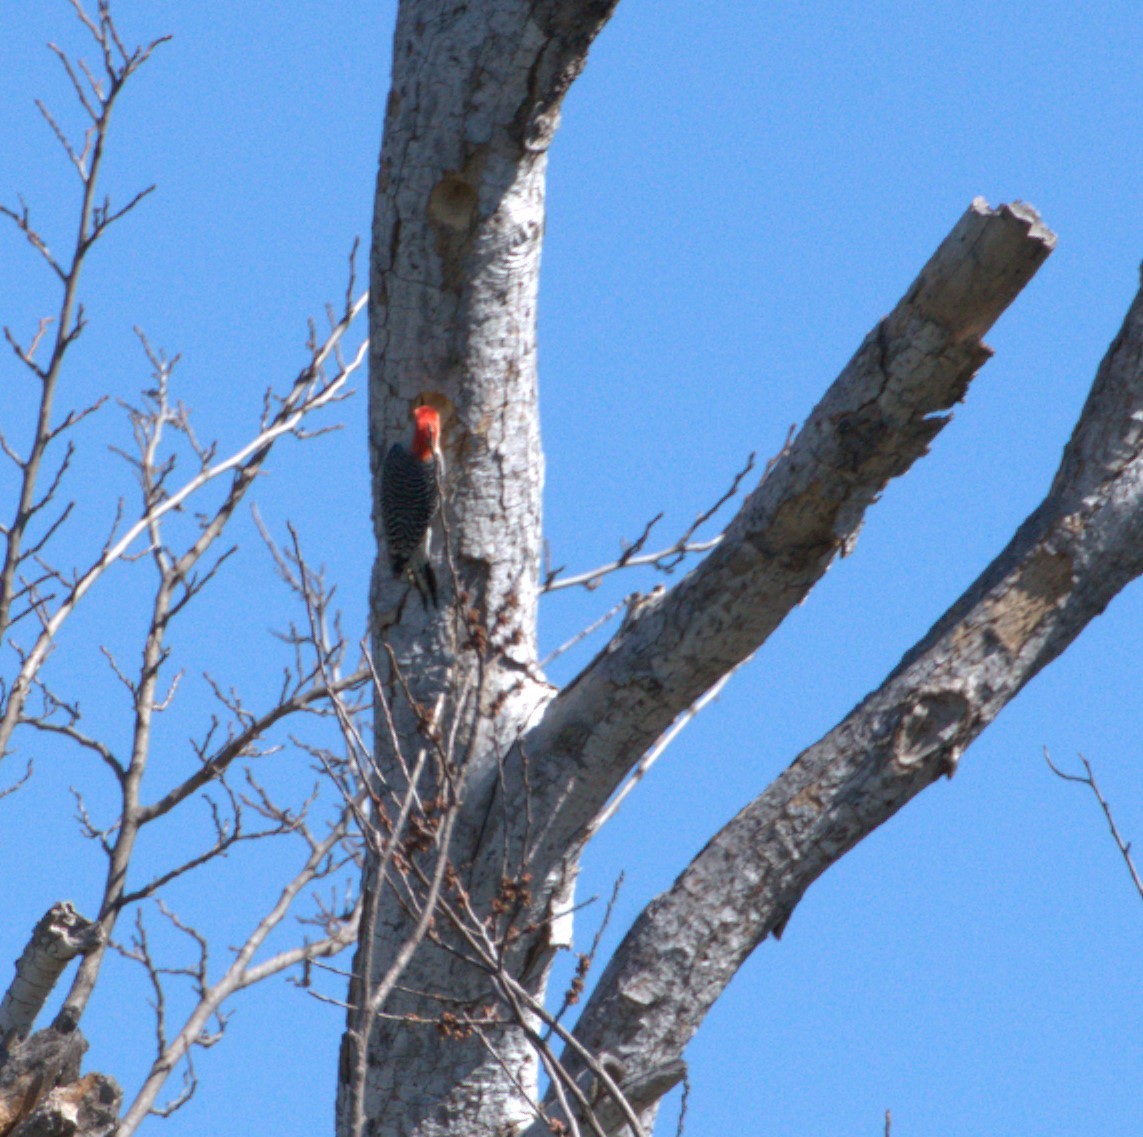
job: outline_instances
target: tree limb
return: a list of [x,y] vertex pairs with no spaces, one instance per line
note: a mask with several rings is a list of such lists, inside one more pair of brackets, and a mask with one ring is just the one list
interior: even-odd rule
[[759,487],[746,500],[717,548],[672,591],[648,598],[626,621],[612,641],[548,707],[543,719],[524,741],[533,756],[532,785],[537,816],[545,819],[530,857],[538,876],[559,859],[657,737],[708,688],[759,647],[822,576],[837,555],[851,550],[866,511],[892,477],[902,474],[923,454],[950,417],[944,412],[963,397],[973,377],[992,352],[980,339],[1050,254],[1056,240],[1031,206],[1019,204],[991,209],[978,197],[934,254],[893,312],[876,326]]
[[1142,290],[1105,359],[1048,495],[996,560],[908,654],[884,683],[820,741],[803,752],[773,784],[718,833],[667,892],[649,905],[618,949],[576,1028],[587,1049],[613,1053],[636,1073],[676,1058],[747,955],[769,934],[779,936],[797,902],[821,873],[939,776],[952,775],[965,748],[1036,673],[1059,655],[1125,585],[1143,572],[1143,311]]
[[1143,880],[1133,858],[1131,843],[1122,837],[1109,803],[1103,794],[1095,778],[1094,770],[1086,757],[1080,753],[1079,758],[1085,771],[1083,775],[1070,774],[1054,764],[1046,746],[1044,752],[1045,761],[1053,773],[1062,780],[1085,785],[1089,788],[1096,799],[1103,813],[1113,840],[1124,861],[1138,895],[1143,899]]

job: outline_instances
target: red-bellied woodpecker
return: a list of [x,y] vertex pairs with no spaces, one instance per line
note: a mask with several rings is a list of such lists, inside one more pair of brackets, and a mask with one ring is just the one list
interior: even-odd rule
[[415,427],[411,449],[398,441],[390,447],[383,464],[381,482],[381,513],[391,567],[395,577],[406,576],[416,587],[427,610],[430,598],[434,606],[438,605],[437,581],[429,556],[432,519],[439,505],[439,485],[444,473],[443,459],[440,451],[440,420],[438,412],[430,406],[419,406],[414,411]]

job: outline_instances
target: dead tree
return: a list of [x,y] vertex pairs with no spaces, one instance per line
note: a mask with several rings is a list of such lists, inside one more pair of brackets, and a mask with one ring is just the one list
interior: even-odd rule
[[[126,47],[103,0],[93,16],[72,3],[99,50],[94,70],[62,60],[91,126],[78,143],[47,116],[80,180],[81,226],[70,258],[58,260],[27,207],[3,210],[60,284],[58,313],[8,342],[39,393],[27,446],[1,440],[20,489],[5,518],[0,624],[8,654],[0,708],[0,754],[31,732],[67,740],[112,779],[119,815],[99,822],[80,808],[83,830],[106,861],[106,884],[90,920],[58,903],[33,932],[0,1009],[0,1133],[133,1133],[148,1116],[177,1108],[194,1090],[193,1049],[216,1042],[232,995],[288,967],[309,970],[356,941],[339,1070],[339,1135],[649,1134],[662,1096],[685,1077],[684,1049],[742,962],[769,935],[777,936],[817,876],[929,784],[954,772],[966,748],[1002,707],[1143,569],[1143,438],[1143,298],[1136,298],[1106,358],[1049,493],[991,565],[875,691],[712,838],[669,890],[647,906],[609,962],[585,953],[567,993],[547,990],[553,957],[571,942],[578,860],[596,830],[679,730],[754,652],[856,539],[865,513],[888,483],[924,455],[990,353],[982,338],[1051,252],[1055,238],[1031,206],[973,203],[752,489],[720,537],[648,550],[651,528],[614,563],[564,577],[541,568],[543,458],[538,424],[535,322],[547,158],[564,96],[618,0],[405,0],[400,4],[370,259],[370,426],[374,474],[418,402],[434,404],[445,422],[443,502],[434,551],[443,603],[433,608],[389,573],[382,540],[372,587],[372,647],[357,666],[332,617],[329,592],[294,536],[271,549],[302,614],[285,638],[295,658],[277,701],[258,709],[219,687],[217,716],[194,742],[195,771],[175,776],[154,763],[154,721],[173,698],[167,633],[230,557],[218,542],[280,439],[306,437],[311,416],[336,401],[364,353],[340,350],[363,300],[350,289],[293,381],[268,397],[246,443],[227,455],[200,441],[170,388],[174,362],[143,341],[152,374],[142,401],[130,408],[135,505],[74,571],[55,557],[72,508],[61,496],[72,434],[90,410],[57,406],[69,348],[83,332],[79,272],[104,230],[129,213],[147,191],[115,208],[95,191],[112,108],[124,85],[158,45]],[[47,664],[63,625],[103,575],[128,563],[148,572],[149,615],[135,672],[110,661],[132,705],[129,752],[90,732],[70,694],[53,689]],[[215,965],[206,936],[161,902],[166,887],[256,837],[299,841],[297,871],[279,883],[225,967]],[[546,682],[537,653],[536,613],[541,594],[642,564],[674,568],[685,557],[694,566],[676,585],[629,597],[620,630],[561,691]],[[110,946],[137,962],[154,990],[156,1055],[144,1082],[122,1101],[109,1076],[80,1073],[82,1018]],[[318,766],[335,803],[319,832],[298,803],[276,803],[253,776],[236,789],[235,771],[270,752],[280,723],[319,713],[338,740],[298,744]],[[213,833],[201,850],[152,874],[140,870],[134,842],[147,825],[202,800],[212,801]],[[271,953],[264,945],[310,883],[361,868],[361,888],[310,918],[321,933]],[[157,955],[140,907],[149,900],[193,948],[192,964],[175,967]],[[52,1027],[30,1035],[47,993],[76,954],[83,957]],[[170,1022],[166,986],[179,978],[194,991],[191,1014]],[[185,1089],[161,1105],[166,1080],[181,1069]],[[221,484],[189,525],[182,507]],[[356,699],[372,697],[372,736]],[[588,995],[574,1027],[564,1019]]]
[[[546,1006],[548,966],[568,937],[578,859],[612,800],[677,721],[763,643],[837,556],[852,548],[865,513],[887,483],[923,456],[991,352],[981,339],[1050,253],[1056,239],[1031,206],[972,204],[892,312],[879,322],[703,560],[674,587],[631,599],[620,631],[563,691],[548,685],[537,663],[535,615],[547,579],[540,572],[543,463],[537,414],[535,319],[547,159],[564,97],[616,0],[405,2],[400,5],[375,211],[370,302],[370,423],[375,477],[388,444],[406,434],[412,406],[431,401],[445,417],[444,606],[426,611],[379,561],[373,584],[374,653],[394,729],[377,733],[377,766],[400,784],[414,755],[448,735],[450,762],[422,772],[418,792],[452,810],[407,863],[372,866],[340,1066],[339,1133],[352,1136],[650,1131],[659,1098],[683,1077],[682,1051],[743,960],[768,935],[778,936],[803,893],[823,871],[929,784],[954,772],[966,748],[1007,702],[1143,569],[1143,443],[1134,424],[1143,396],[1143,299],[1136,299],[1104,362],[1050,492],[991,565],[867,698],[709,842],[669,891],[648,905],[600,976],[573,1032]],[[410,958],[403,951],[412,929],[428,924],[428,938]]]

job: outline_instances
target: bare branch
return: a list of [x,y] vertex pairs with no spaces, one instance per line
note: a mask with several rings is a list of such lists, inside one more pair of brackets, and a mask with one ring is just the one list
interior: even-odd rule
[[1045,760],[1051,771],[1063,780],[1088,786],[1098,803],[1108,824],[1111,835],[1126,865],[1138,895],[1143,899],[1143,881],[1131,855],[1131,843],[1124,840],[1120,834],[1109,804],[1103,795],[1097,783],[1090,762],[1080,753],[1079,759],[1085,771],[1083,775],[1068,774],[1053,763],[1046,745],[1043,752]]
[[206,799],[210,811],[216,838],[212,845],[198,854],[154,877],[147,883],[131,891],[122,893],[116,900],[116,907],[122,909],[157,894],[171,882],[221,857],[225,857],[232,848],[239,844],[293,833],[297,827],[297,818],[282,815],[271,826],[247,832],[242,827],[242,813],[236,798],[231,794],[232,817],[229,822],[223,822],[216,802]]
[[[454,877],[451,886],[459,901],[460,912],[442,902],[442,908],[472,953],[474,963],[485,969],[512,1012],[514,1021],[536,1051],[552,1079],[554,1095],[558,1085],[571,1092],[579,1106],[578,1117],[575,1112],[568,1112],[566,1117],[586,1121],[595,1133],[605,1137],[606,1122],[602,1122],[600,1113],[616,1112],[615,1121],[622,1119],[636,1137],[647,1137],[637,1114],[647,1103],[639,1099],[633,1103],[617,1082],[624,1077],[625,1067],[607,1056],[589,1051],[505,967],[506,949],[512,938],[507,928],[502,929],[502,941],[496,944],[490,935],[489,922],[481,919],[472,907],[469,895]],[[576,1056],[580,1064],[594,1075],[599,1093],[587,1098],[576,1076],[551,1052],[546,1036],[539,1033],[532,1023],[537,1019],[547,1025],[549,1034],[554,1032]],[[673,1082],[654,1072],[653,1085],[659,1096],[679,1081],[683,1065],[677,1061],[672,1069]],[[558,1094],[566,1110],[566,1098]],[[640,1088],[648,1079],[640,1079]],[[608,1101],[599,1100],[605,1093]]]
[[[297,874],[282,890],[276,901],[251,932],[220,979],[212,985],[206,981],[204,954],[195,975],[199,977],[199,1000],[181,1028],[156,1060],[135,1099],[124,1114],[118,1133],[123,1137],[130,1137],[150,1112],[168,1076],[200,1040],[208,1023],[234,993],[298,963],[304,956],[297,951],[280,953],[261,965],[255,965],[252,960],[267,938],[286,916],[298,894],[320,875],[330,852],[345,838],[351,817],[347,811],[325,839],[314,846]],[[354,940],[347,927],[344,937],[329,937],[320,944],[311,944],[305,949],[310,955],[335,954]]]
[[627,779],[604,809],[592,820],[586,831],[589,840],[616,814],[627,797],[637,786],[655,763],[699,713],[716,700],[733,677],[740,669],[750,662],[753,656],[748,656],[725,674],[695,702],[683,712],[653,746],[645,753]]
[[890,478],[900,475],[927,450],[949,418],[942,412],[961,398],[990,351],[980,339],[1047,257],[1056,240],[1029,206],[990,208],[978,198],[944,241],[893,312],[878,324],[769,474],[747,498],[717,549],[671,591],[643,602],[604,650],[547,707],[542,722],[525,738],[529,752],[537,756],[533,777],[538,817],[543,818],[532,865],[541,876],[565,854],[571,840],[605,804],[630,769],[678,715],[731,668],[755,651],[817,582],[835,557],[852,547],[864,515]]
[[[683,1086],[680,1103],[679,1113],[676,1130],[676,1137],[683,1137],[685,1128],[685,1122],[688,1108],[691,1086],[688,1073],[684,1073],[682,1081]],[[889,1128],[889,1111],[886,1111],[886,1126],[885,1137],[890,1137]]]
[[138,192],[122,207],[112,210],[109,202],[104,202],[93,214],[93,238],[102,235],[109,227],[132,211],[148,196],[157,189],[155,185],[151,185]]
[[[29,207],[20,197],[21,208],[18,212],[0,202],[0,215],[9,218],[20,230],[31,245],[42,257],[58,278],[62,281],[67,281],[67,272],[54,257],[44,239],[31,225]],[[39,328],[28,348],[23,348],[17,343],[9,329],[4,329],[6,338],[20,359],[31,368],[41,374],[32,362],[35,352],[51,321],[46,317],[41,319]]]
[[[77,708],[63,702],[50,694],[44,689],[45,700],[49,702],[49,709],[46,714],[25,719],[27,725],[46,733],[55,733],[68,738],[83,748],[92,751],[112,772],[118,782],[122,782],[126,770],[108,746],[82,732],[76,725],[80,716]],[[58,709],[65,712],[68,717],[66,722],[56,722],[46,716]]]
[[138,538],[208,484],[229,473],[233,480],[224,502],[204,526],[196,543],[174,570],[181,576],[217,537],[255,479],[275,443],[284,436],[294,434],[304,418],[337,400],[348,380],[364,359],[367,341],[333,378],[326,380],[321,369],[364,305],[365,295],[355,303],[320,346],[268,422],[253,439],[230,456],[199,471],[174,492],[151,504],[118,538],[109,541],[98,557],[80,576],[64,598],[58,604],[25,659],[11,691],[0,728],[0,754],[5,748],[22,710],[33,679],[45,659],[58,632],[83,597],[112,565],[125,556]]
[[[120,43],[106,3],[101,1],[99,23],[93,22],[77,0],[72,6],[99,46],[107,72],[106,89],[89,77],[94,99],[88,96],[68,56],[56,47],[52,49],[62,62],[80,102],[91,119],[82,150],[78,153],[46,106],[37,100],[37,105],[83,181],[78,227],[69,265],[55,260],[43,238],[32,228],[26,204],[19,213],[4,206],[4,214],[12,219],[50,266],[63,287],[55,321],[56,335],[48,363],[42,367],[32,358],[49,323],[46,317],[28,349],[22,349],[8,330],[4,332],[17,354],[42,380],[31,450],[22,465],[22,479],[13,521],[7,528],[7,545],[0,573],[0,639],[7,634],[26,531],[37,509],[53,496],[54,486],[36,507],[37,483],[46,450],[58,433],[79,420],[69,415],[60,428],[52,425],[53,404],[67,352],[84,328],[84,317],[78,294],[79,282],[86,257],[108,224],[109,208],[96,206],[96,196],[112,110],[127,80],[168,36],[113,59],[111,45]],[[11,689],[0,725],[0,757],[6,752],[32,682],[50,646],[52,633],[46,628],[36,647],[24,657],[22,669]]]
[[[36,99],[35,104],[55,136],[61,147],[76,170],[82,182],[87,183],[91,180],[92,175],[88,167],[88,161],[91,149],[92,134],[88,133],[85,137],[85,146],[81,152],[77,152],[69,139],[52,114],[41,100]],[[57,54],[63,55],[56,48]]]
[[630,604],[631,596],[621,599],[606,612],[555,649],[540,661],[539,667],[545,668],[562,655],[576,646],[585,639],[604,626]]
[[[743,480],[754,467],[755,454],[751,452],[745,465],[735,476],[731,486],[711,507],[701,513],[670,547],[648,554],[641,554],[653,528],[664,514],[659,513],[647,523],[641,536],[624,550],[618,559],[591,571],[564,578],[558,578],[558,570],[548,572],[541,587],[541,593],[579,586],[592,590],[599,586],[606,575],[625,568],[650,566],[669,575],[687,556],[708,551],[716,547],[722,539],[721,535],[705,541],[692,542],[693,535],[736,495]],[[789,447],[789,436],[783,451],[767,464],[767,473],[778,459]]]
[[[585,987],[586,978],[593,964],[604,934],[614,911],[624,879],[622,871],[615,882],[602,919],[596,931],[589,952],[580,955],[574,977],[565,993],[562,1003],[553,1016],[556,1022],[561,1021],[566,1011],[579,1002]],[[550,1038],[550,1027],[543,1037]]]
[[25,771],[16,781],[0,790],[0,800],[18,791],[22,786],[28,782],[32,775],[33,771],[33,764],[30,759],[27,763]]
[[218,779],[237,758],[248,756],[251,745],[281,721],[316,704],[328,701],[348,692],[360,689],[370,678],[368,668],[363,668],[326,686],[318,683],[287,698],[260,716],[249,716],[242,730],[229,736],[226,743],[204,759],[202,767],[155,802],[141,807],[138,815],[141,825],[165,814],[209,783]]

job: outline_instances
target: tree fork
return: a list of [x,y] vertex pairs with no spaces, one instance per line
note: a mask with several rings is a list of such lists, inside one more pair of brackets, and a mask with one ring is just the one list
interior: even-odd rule
[[[717,551],[663,600],[646,603],[609,646],[555,702],[536,665],[535,619],[541,547],[540,502],[543,481],[536,394],[535,325],[546,159],[561,99],[613,4],[449,5],[408,1],[400,7],[377,193],[371,279],[371,457],[376,485],[387,445],[405,433],[411,405],[428,401],[442,416],[446,458],[444,611],[427,614],[380,565],[373,584],[374,655],[390,690],[396,745],[379,733],[377,761],[382,777],[400,788],[403,767],[426,743],[424,708],[444,706],[440,720],[456,737],[461,793],[448,853],[437,847],[419,871],[437,880],[442,856],[452,856],[470,912],[492,913],[509,877],[527,898],[505,967],[541,997],[551,958],[568,933],[565,920],[583,829],[648,746],[698,694],[759,645],[855,536],[864,512],[887,482],[924,453],[989,352],[979,340],[1047,256],[1055,240],[1030,208],[973,205],[893,313],[878,325],[790,449],[743,507]],[[340,1076],[339,1134],[478,1135],[532,1122],[538,1063],[522,1024],[501,1023],[494,1034],[440,1039],[426,1024],[441,1020],[443,1002],[474,1007],[489,1000],[489,977],[467,957],[459,932],[436,920],[433,936],[405,963],[400,948],[416,922],[399,880],[375,878],[357,960]],[[403,975],[379,1016],[369,992],[400,958]]]

